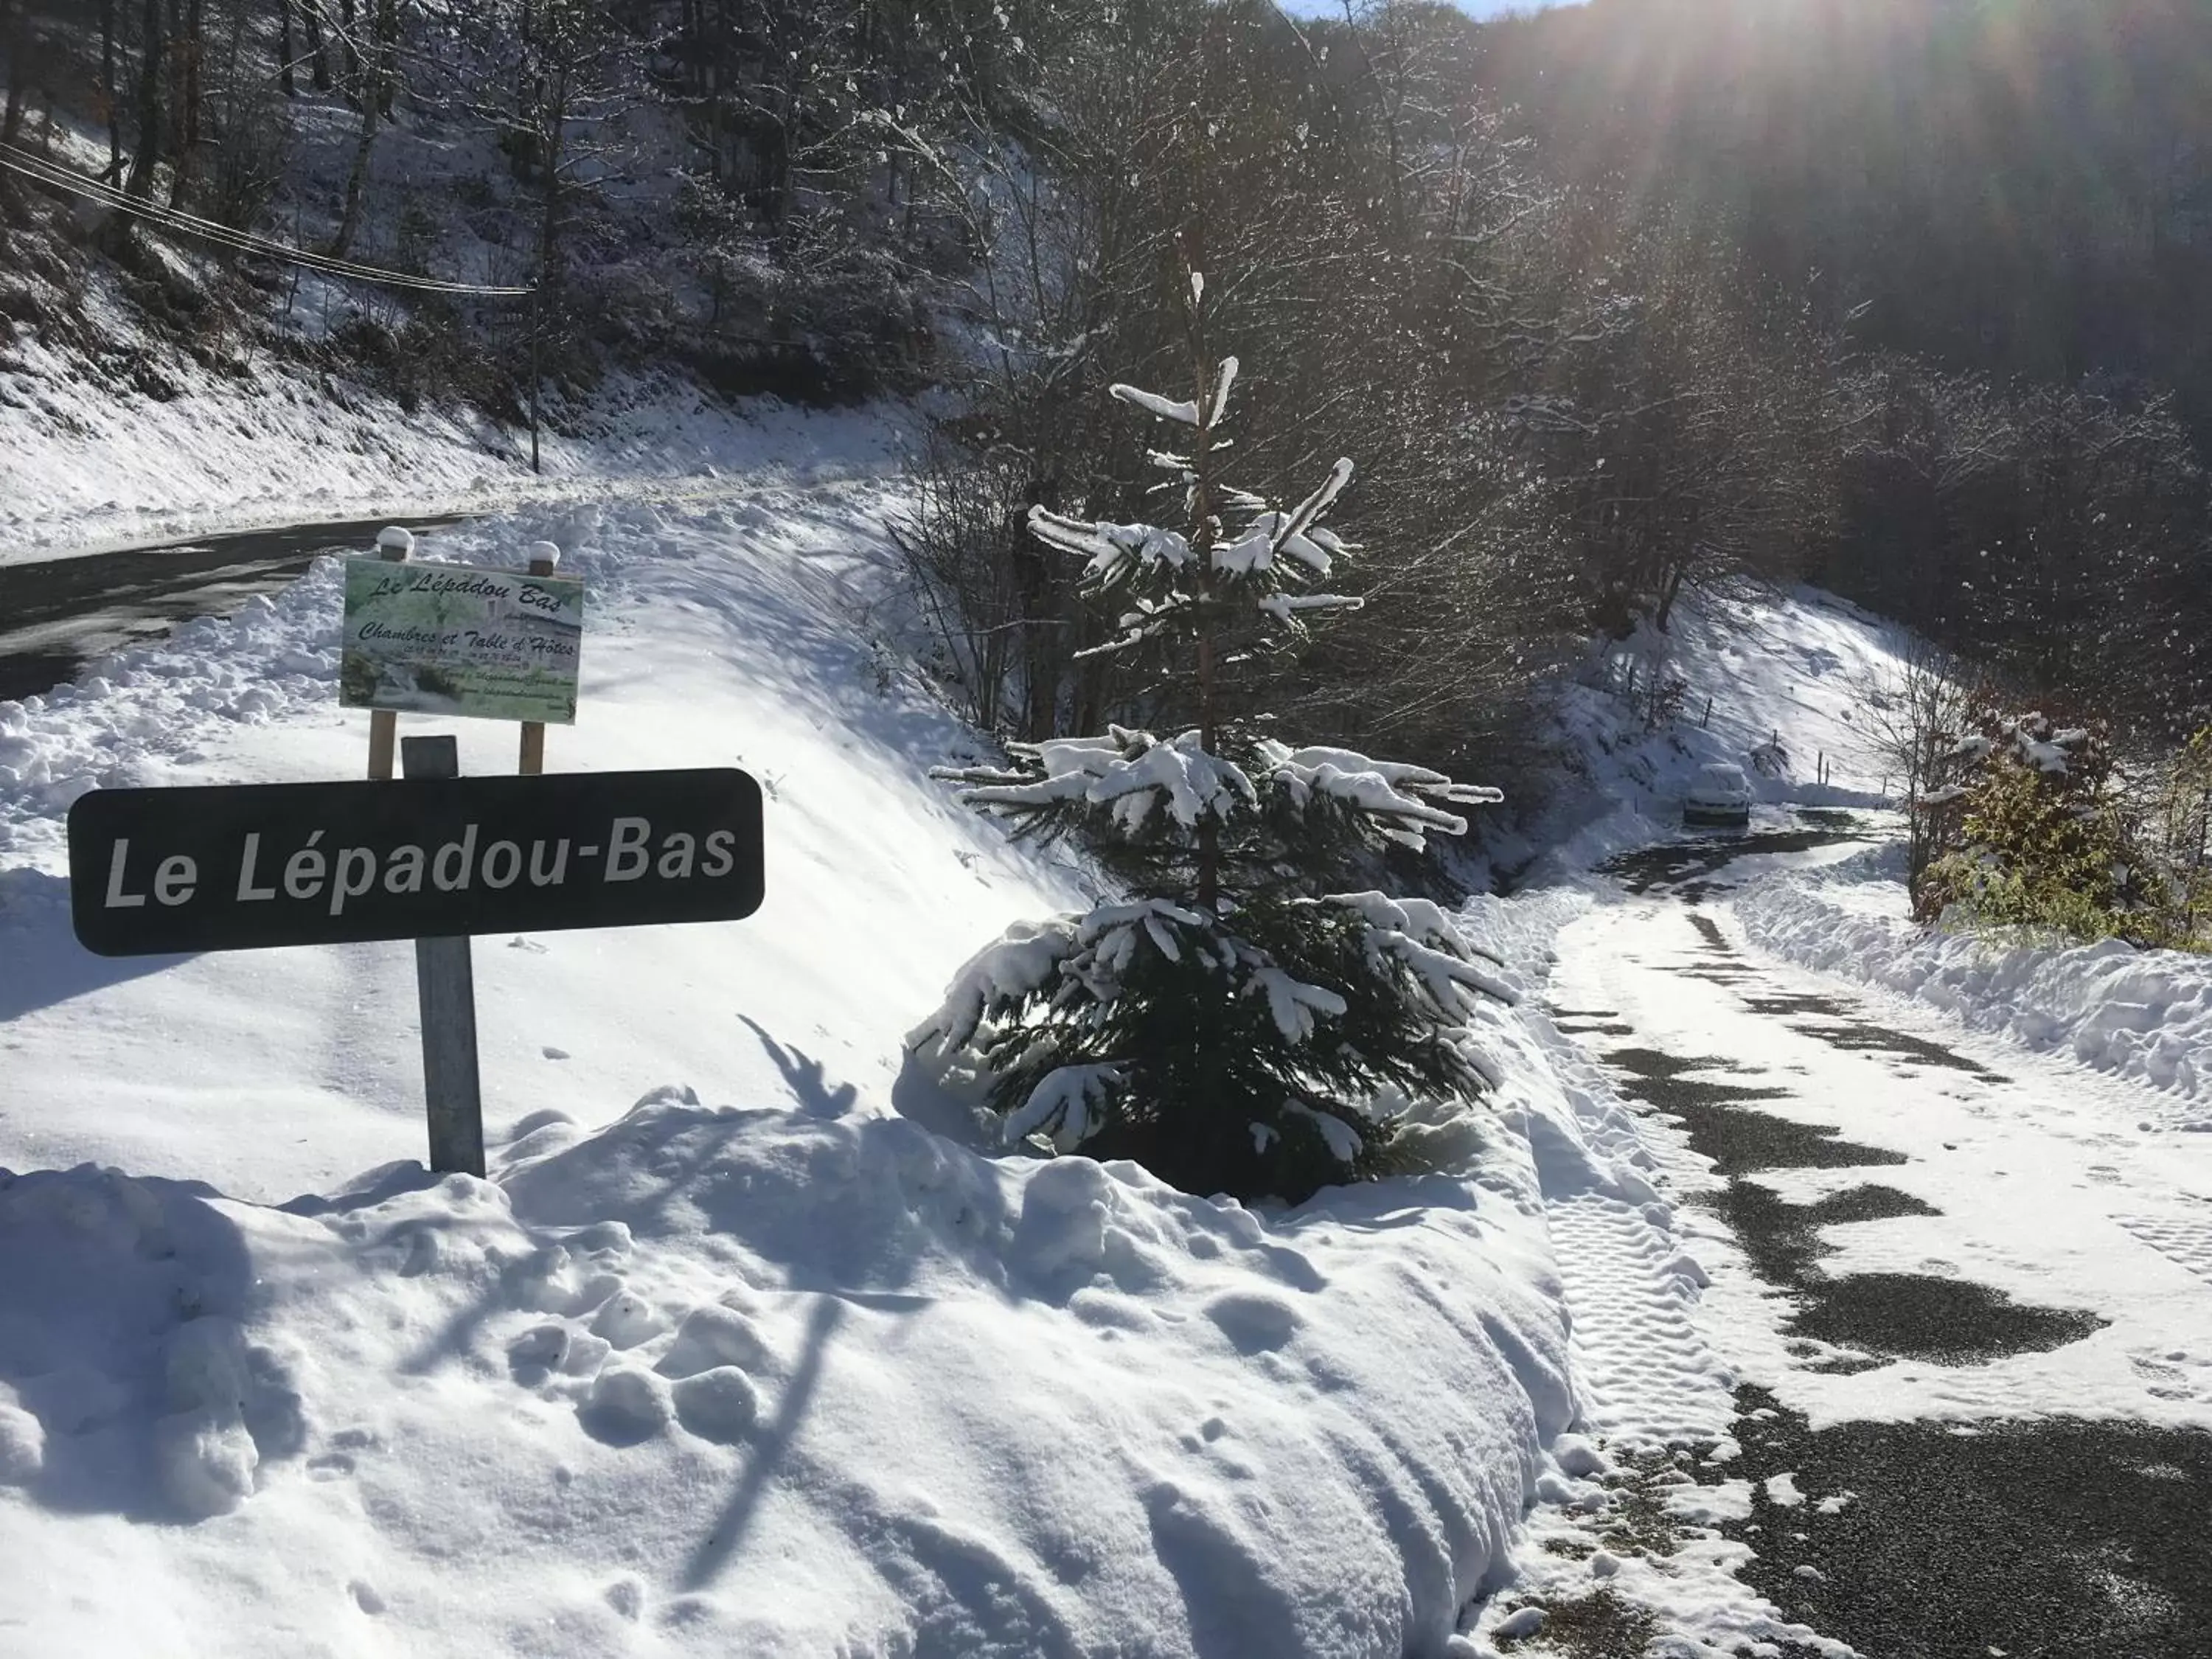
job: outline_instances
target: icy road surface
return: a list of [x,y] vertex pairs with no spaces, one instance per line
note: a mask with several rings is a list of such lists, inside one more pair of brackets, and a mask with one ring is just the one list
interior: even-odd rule
[[[1602,1276],[1577,1272],[1574,1216],[1553,1217],[1595,1432],[1644,1443],[1671,1420],[1675,1468],[1695,1477],[1667,1501],[1757,1552],[1742,1576],[1796,1620],[1879,1659],[2101,1655],[2149,1659],[2203,1655],[2212,1621],[2212,1540],[2199,1520],[2212,1488],[2212,1139],[2170,1130],[2141,1090],[1958,1028],[1908,1004],[1780,965],[1748,948],[1727,903],[1729,888],[1778,861],[1837,857],[1851,827],[1832,817],[1742,844],[1760,856],[1730,860],[1720,846],[1659,849],[1615,866],[1626,894],[1590,909],[1561,933],[1550,994],[1559,1021],[1611,1085],[1638,1105],[1660,1192],[1677,1212],[1711,1282],[1674,1331]],[[1654,1358],[1709,1344],[1735,1382],[1732,1422],[1699,1431],[1695,1387],[1655,1389]]]
[[[378,529],[391,520],[377,519],[252,531],[67,559],[0,565],[0,699],[21,699],[71,680],[84,665],[108,653],[164,636],[177,625],[195,617],[228,615],[255,595],[276,592],[302,573],[320,556],[368,553]],[[432,552],[437,530],[455,520],[407,520]]]

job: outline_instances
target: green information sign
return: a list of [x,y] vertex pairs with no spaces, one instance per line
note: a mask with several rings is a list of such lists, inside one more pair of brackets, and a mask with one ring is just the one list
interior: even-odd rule
[[575,719],[585,584],[575,579],[359,556],[346,560],[339,701],[344,707],[571,725]]

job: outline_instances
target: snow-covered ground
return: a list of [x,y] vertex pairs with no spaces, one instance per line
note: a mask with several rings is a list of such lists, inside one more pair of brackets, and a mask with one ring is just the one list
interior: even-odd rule
[[[403,945],[99,961],[70,939],[62,820],[88,787],[357,775],[366,718],[335,707],[337,575],[328,562],[279,596],[90,668],[77,685],[0,708],[0,1558],[10,1564],[5,1640],[31,1651],[1328,1655],[1443,1654],[1470,1601],[1504,1580],[1514,1528],[1547,1482],[1587,1488],[1603,1461],[1562,1437],[1577,1412],[1548,1206],[1584,1198],[1667,1245],[1616,1119],[1554,1086],[1535,1010],[1485,1015],[1505,1082],[1485,1112],[1424,1130],[1433,1173],[1334,1192],[1285,1214],[1175,1194],[1131,1166],[1002,1156],[981,1146],[967,1109],[907,1066],[902,1042],[962,961],[1012,918],[1082,903],[1084,872],[1017,850],[924,775],[973,743],[916,681],[887,624],[887,478],[758,484],[740,501],[538,510],[447,533],[441,546],[489,562],[549,536],[591,586],[580,721],[550,736],[556,769],[744,763],[769,793],[769,901],[746,923],[481,939],[476,952],[491,1178],[424,1176],[410,957]],[[459,722],[465,771],[511,769],[512,729]]]
[[834,417],[793,410],[762,398],[735,408],[678,380],[614,380],[586,404],[564,408],[541,435],[541,474],[531,471],[528,430],[501,428],[473,411],[428,404],[404,413],[388,398],[268,359],[248,366],[246,379],[213,373],[181,356],[163,362],[164,395],[88,380],[83,365],[24,336],[0,357],[0,565],[228,532],[374,515],[437,517],[563,501],[726,498],[764,481],[866,476],[903,441],[899,422],[881,409]]
[[[1565,1027],[1551,1069],[1592,1115],[1643,1075],[1657,1112],[1705,1103],[1702,1120],[1639,1114],[1626,1157],[1651,1180],[1682,1264],[1680,1311],[1662,1317],[1637,1281],[1666,1265],[1626,1249],[1601,1206],[1554,1205],[1549,1224],[1568,1298],[1586,1431],[1624,1455],[1658,1441],[1717,1448],[1690,1485],[1678,1450],[1659,1491],[1688,1541],[1656,1564],[1614,1544],[1617,1507],[1548,1500],[1534,1513],[1497,1621],[1618,1603],[1658,1614],[1657,1631],[1721,1642],[1778,1640],[1771,1613],[1709,1571],[1807,1550],[1788,1513],[1843,1516],[1863,1494],[1786,1474],[1748,1482],[1728,1472],[1765,1422],[1735,1419],[1743,1383],[1793,1417],[1793,1436],[1922,1423],[1955,1436],[2084,1419],[2160,1431],[2212,1431],[2211,1160],[2203,1136],[2200,1079],[2212,1065],[2212,971],[2179,954],[1943,935],[1910,922],[1896,847],[1818,843],[1826,833],[1894,833],[1865,700],[1909,643],[1899,631],[1825,595],[1803,592],[1692,605],[1665,654],[1688,684],[1689,728],[1645,734],[1614,701],[1579,689],[1561,707],[1588,775],[1580,824],[1532,869],[1550,880],[1503,907],[1557,926],[1540,993]],[[2116,1570],[2095,1574],[2083,1626],[2124,1636],[2149,1607],[2170,1621],[2185,1587],[2135,1564],[2088,1514],[2115,1495],[2054,1494],[2051,1538],[2097,1536]],[[1747,838],[1685,831],[1677,803],[1696,767],[1716,759],[1742,764],[1778,735],[1791,775],[1767,780]],[[1774,1283],[1774,1241],[1740,1237],[1725,1218],[1774,1212],[1803,1231],[1810,1280]],[[1663,878],[1648,898],[1585,872],[1613,854],[1679,839],[1681,860],[1638,860],[1637,878]],[[1869,1466],[1885,1525],[1911,1525],[1912,1486]],[[1807,1310],[1837,1340],[1808,1340],[1795,1322]],[[1746,1173],[1715,1170],[1732,1134]],[[1878,1604],[1900,1589],[1878,1583],[1850,1592]],[[1881,1341],[1973,1351],[1898,1354]],[[1828,1584],[1809,1561],[1782,1582]],[[1870,1192],[1880,1218],[1848,1219]],[[1791,805],[1854,809],[1807,818]],[[1947,1548],[1939,1523],[1920,1542]],[[1732,1184],[1767,1197],[1729,1200]],[[1813,781],[1825,753],[1831,787]]]
[[[1711,922],[1725,945],[1749,942],[1721,908],[1636,902],[1593,909],[1563,934],[1552,994],[1573,1006],[1601,1008],[1635,1030],[1635,1042],[1683,1060],[1679,1077],[1774,1093],[1756,1111],[1835,1131],[1841,1140],[1899,1160],[1832,1159],[1819,1167],[1760,1169],[1754,1179],[1801,1206],[1872,1181],[1912,1195],[1928,1212],[1826,1228],[1826,1275],[1925,1274],[1994,1287],[2023,1304],[2083,1310],[2107,1322],[2075,1341],[1968,1364],[1893,1359],[1868,1370],[1839,1369],[1823,1344],[1787,1344],[1775,1328],[1773,1299],[1708,1222],[1699,1251],[1716,1282],[1701,1300],[1702,1322],[1747,1380],[1778,1388],[1814,1424],[1934,1415],[1946,1420],[2033,1418],[2068,1412],[2212,1429],[2212,1306],[2203,1280],[2212,1264],[2212,1142],[2146,1125],[2139,1085],[2081,1078],[2064,1058],[2034,1054],[2002,1037],[1964,1036],[1933,1012],[1842,997],[1835,982],[1742,952],[1731,959],[1697,921]],[[1657,1166],[1677,1195],[1711,1189],[1705,1162],[1680,1142]],[[1843,1010],[1777,1014],[1778,1003],[1794,998],[1839,1000]],[[1735,958],[1754,965],[1755,976],[1717,981],[1705,975]],[[1903,1039],[1893,1048],[1871,1042],[1848,1018]]]
[[2090,1068],[2144,1083],[2165,1097],[2142,1103],[2142,1115],[2176,1127],[2212,1132],[2212,960],[2175,951],[2140,950],[2116,939],[2086,945],[1916,926],[1905,910],[1901,856],[1886,847],[1819,871],[1763,883],[1737,901],[1735,908],[1751,941],[1777,956],[1939,1008],[1971,1030],[2002,1034],[2030,1049],[2067,1056]]
[[[695,439],[720,478],[514,510],[445,534],[446,556],[503,563],[544,536],[591,585],[580,721],[550,738],[556,770],[742,763],[769,796],[769,902],[746,923],[477,940],[490,1178],[425,1176],[410,954],[400,945],[100,961],[70,936],[63,819],[89,787],[356,776],[367,721],[336,708],[337,568],[0,712],[0,1559],[10,1563],[0,1651],[854,1655],[1419,1656],[1506,1652],[1553,1607],[1603,1592],[1657,1616],[1680,1653],[1849,1652],[1742,1583],[1752,1547],[1721,1534],[1753,1501],[1718,1465],[1666,1491],[1669,1549],[1593,1548],[1635,1465],[1731,1438],[1740,1383],[1779,1388],[1809,1417],[2029,1415],[2070,1406],[2169,1424],[2212,1423],[2212,1325],[2200,1307],[2211,1175],[2153,1103],[2192,1101],[2203,1039],[2189,1020],[2188,964],[2093,951],[1989,963],[1911,932],[1881,856],[1789,847],[1740,864],[1703,919],[1787,993],[1832,995],[1834,972],[1947,1006],[1983,1032],[1948,1035],[1990,1078],[1838,1050],[1694,977],[1711,941],[1676,904],[1576,872],[1613,849],[1668,836],[1688,776],[1779,736],[1790,770],[1762,782],[1762,824],[1796,804],[1871,805],[1882,787],[1859,700],[1901,644],[1893,630],[1814,593],[1691,605],[1669,654],[1690,686],[1689,725],[1652,737],[1587,690],[1565,704],[1605,810],[1549,862],[1566,880],[1466,912],[1530,995],[1479,1017],[1504,1083],[1480,1110],[1421,1128],[1430,1172],[1328,1193],[1288,1212],[1176,1194],[1132,1166],[1005,1154],[903,1048],[962,960],[1015,917],[1085,904],[1091,879],[956,807],[925,769],[977,752],[907,659],[884,516],[897,504],[893,429],[868,417],[704,416]],[[1641,1041],[1790,1079],[1794,1115],[1913,1160],[1893,1178],[1939,1213],[1837,1229],[1832,1270],[1954,1273],[2108,1321],[2088,1340],[1977,1369],[1893,1363],[1841,1376],[1808,1369],[1710,1198],[1711,1171],[1678,1133],[1633,1112],[1575,1024],[1546,1007],[1598,1010]],[[51,526],[75,545],[114,520],[52,458]],[[236,464],[210,436],[206,471],[144,489],[181,523]],[[512,729],[460,721],[465,771],[510,770]],[[270,514],[295,518],[318,473],[270,483]],[[1807,1202],[1842,1180],[1817,1170],[1761,1177]],[[1948,1015],[1898,1000],[1885,1020],[1940,1034]],[[280,421],[261,429],[271,454],[314,448]],[[2113,1077],[2026,1051],[2065,1045]]]
[[[1749,588],[1724,592],[1691,592],[1678,604],[1667,635],[1647,629],[1589,663],[1577,682],[1563,686],[1553,705],[1553,736],[1571,769],[1553,810],[1527,829],[1530,843],[1517,859],[1510,843],[1498,847],[1499,862],[1524,864],[1522,882],[1559,878],[1680,833],[1682,799],[1702,766],[1719,762],[1741,768],[1759,802],[1851,807],[1881,805],[1898,787],[1869,724],[1869,694],[1888,682],[1911,641],[1904,630],[1829,593],[1806,587],[1786,592]],[[1632,686],[1640,698],[1655,678],[1681,682],[1680,716],[1650,731],[1620,695]]]

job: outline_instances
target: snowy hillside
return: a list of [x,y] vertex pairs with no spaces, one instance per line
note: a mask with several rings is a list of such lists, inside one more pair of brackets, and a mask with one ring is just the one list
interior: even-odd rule
[[[1720,762],[1741,768],[1761,803],[1846,807],[1880,806],[1896,787],[1867,728],[1868,695],[1893,675],[1909,640],[1904,630],[1821,590],[1802,587],[1785,593],[1755,588],[1685,596],[1664,635],[1650,629],[1591,659],[1578,677],[1560,687],[1553,706],[1555,738],[1569,767],[1555,805],[1533,826],[1525,848],[1500,847],[1503,863],[1543,854],[1523,879],[1582,869],[1614,851],[1646,845],[1679,832],[1683,795],[1702,765]],[[1653,682],[1678,682],[1677,715],[1653,728],[1644,717]]]
[[75,357],[24,336],[0,360],[0,563],[253,527],[376,514],[432,516],[509,509],[526,502],[726,494],[732,471],[770,468],[853,473],[879,463],[896,429],[883,414],[831,421],[757,400],[738,410],[675,379],[611,380],[586,405],[562,405],[541,437],[542,474],[531,472],[528,429],[500,427],[466,408],[424,405],[405,413],[387,396],[268,359],[217,374],[182,356],[167,359],[151,386],[114,384]]
[[[100,962],[70,938],[62,815],[91,786],[356,776],[366,720],[335,708],[337,568],[326,562],[278,598],[94,667],[78,685],[0,708],[0,1553],[41,1592],[8,1608],[37,1652],[652,1652],[1389,1656],[1443,1652],[1469,1601],[1501,1578],[1510,1535],[1577,1410],[1545,1201],[1578,1192],[1641,1228],[1649,1184],[1588,1143],[1620,1109],[1551,1085],[1528,1009],[1486,1017],[1505,1081],[1489,1115],[1415,1131],[1434,1173],[1337,1192],[1275,1217],[1171,1192],[1133,1167],[988,1155],[963,1108],[908,1069],[901,1042],[964,957],[1013,917],[1082,902],[1080,872],[1034,861],[948,799],[923,769],[973,750],[883,634],[885,483],[758,489],[731,506],[592,507],[484,523],[442,544],[489,562],[550,535],[592,586],[581,720],[550,736],[556,769],[744,763],[769,793],[769,902],[744,924],[478,940],[476,952],[492,1178],[425,1176],[410,953],[397,945]],[[462,725],[465,771],[512,769],[509,727]]]

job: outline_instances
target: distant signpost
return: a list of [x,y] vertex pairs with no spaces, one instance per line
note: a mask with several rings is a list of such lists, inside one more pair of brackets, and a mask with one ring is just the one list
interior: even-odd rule
[[369,556],[346,560],[339,683],[342,706],[386,711],[569,725],[575,721],[584,604],[583,581],[554,575],[392,560]]

